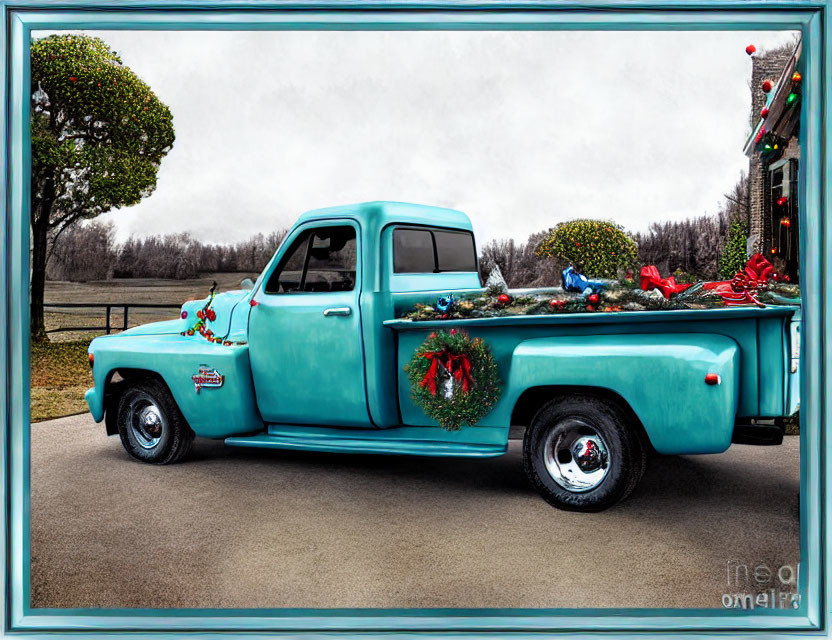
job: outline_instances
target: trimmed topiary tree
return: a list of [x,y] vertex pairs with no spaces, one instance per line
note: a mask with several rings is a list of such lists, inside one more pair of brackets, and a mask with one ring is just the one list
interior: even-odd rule
[[31,105],[32,167],[31,210],[32,246],[31,305],[31,335],[34,340],[44,339],[43,296],[48,245],[65,229],[81,220],[95,217],[114,208],[136,204],[155,189],[158,167],[175,140],[170,110],[133,71],[123,65],[118,55],[101,39],[83,35],[52,35],[32,41],[30,52],[31,68]]
[[580,219],[561,223],[549,230],[534,252],[539,257],[558,258],[572,263],[589,277],[615,278],[620,269],[634,266],[637,262],[637,246],[633,239],[617,224],[607,221]]
[[730,224],[728,237],[723,245],[719,259],[719,275],[724,279],[730,279],[738,272],[743,270],[746,265],[748,260],[747,251],[747,227],[744,221],[739,218],[735,218]]

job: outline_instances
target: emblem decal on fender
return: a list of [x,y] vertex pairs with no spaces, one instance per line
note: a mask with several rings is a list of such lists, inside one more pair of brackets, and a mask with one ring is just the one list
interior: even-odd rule
[[205,365],[201,365],[198,373],[192,376],[192,377],[197,395],[203,387],[208,388],[218,388],[223,386],[225,376],[221,375],[215,368],[211,368]]

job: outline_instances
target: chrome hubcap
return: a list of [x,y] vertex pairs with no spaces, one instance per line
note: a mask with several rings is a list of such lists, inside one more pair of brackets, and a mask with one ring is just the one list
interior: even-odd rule
[[599,486],[607,474],[609,466],[609,456],[606,444],[599,434],[587,423],[579,419],[572,418],[560,422],[551,429],[544,446],[544,461],[548,473],[557,484],[568,491],[578,493],[589,491]]
[[165,421],[161,411],[152,398],[146,394],[142,393],[133,398],[129,405],[127,419],[129,427],[139,445],[145,449],[152,449],[160,442],[165,426]]

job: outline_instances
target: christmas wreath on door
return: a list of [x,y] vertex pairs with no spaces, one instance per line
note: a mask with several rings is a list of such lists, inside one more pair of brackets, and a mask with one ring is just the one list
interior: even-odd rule
[[488,413],[500,397],[501,389],[496,363],[488,345],[479,337],[473,339],[464,331],[453,329],[449,331],[441,330],[430,334],[416,351],[405,369],[409,376],[413,401],[429,417],[437,421],[442,428],[451,431],[457,431],[464,425],[474,425]]

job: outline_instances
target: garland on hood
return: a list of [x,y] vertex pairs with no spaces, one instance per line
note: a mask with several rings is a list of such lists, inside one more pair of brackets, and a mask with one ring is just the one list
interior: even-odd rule
[[[208,299],[204,306],[196,312],[197,318],[197,322],[190,328],[182,332],[181,335],[186,336],[192,336],[197,333],[210,342],[227,346],[231,346],[235,343],[215,335],[206,323],[216,321],[216,314],[215,310],[211,308],[216,293],[217,283],[213,282]],[[183,312],[182,317],[183,319],[187,318],[187,312]],[[237,344],[246,344],[238,342]]]

